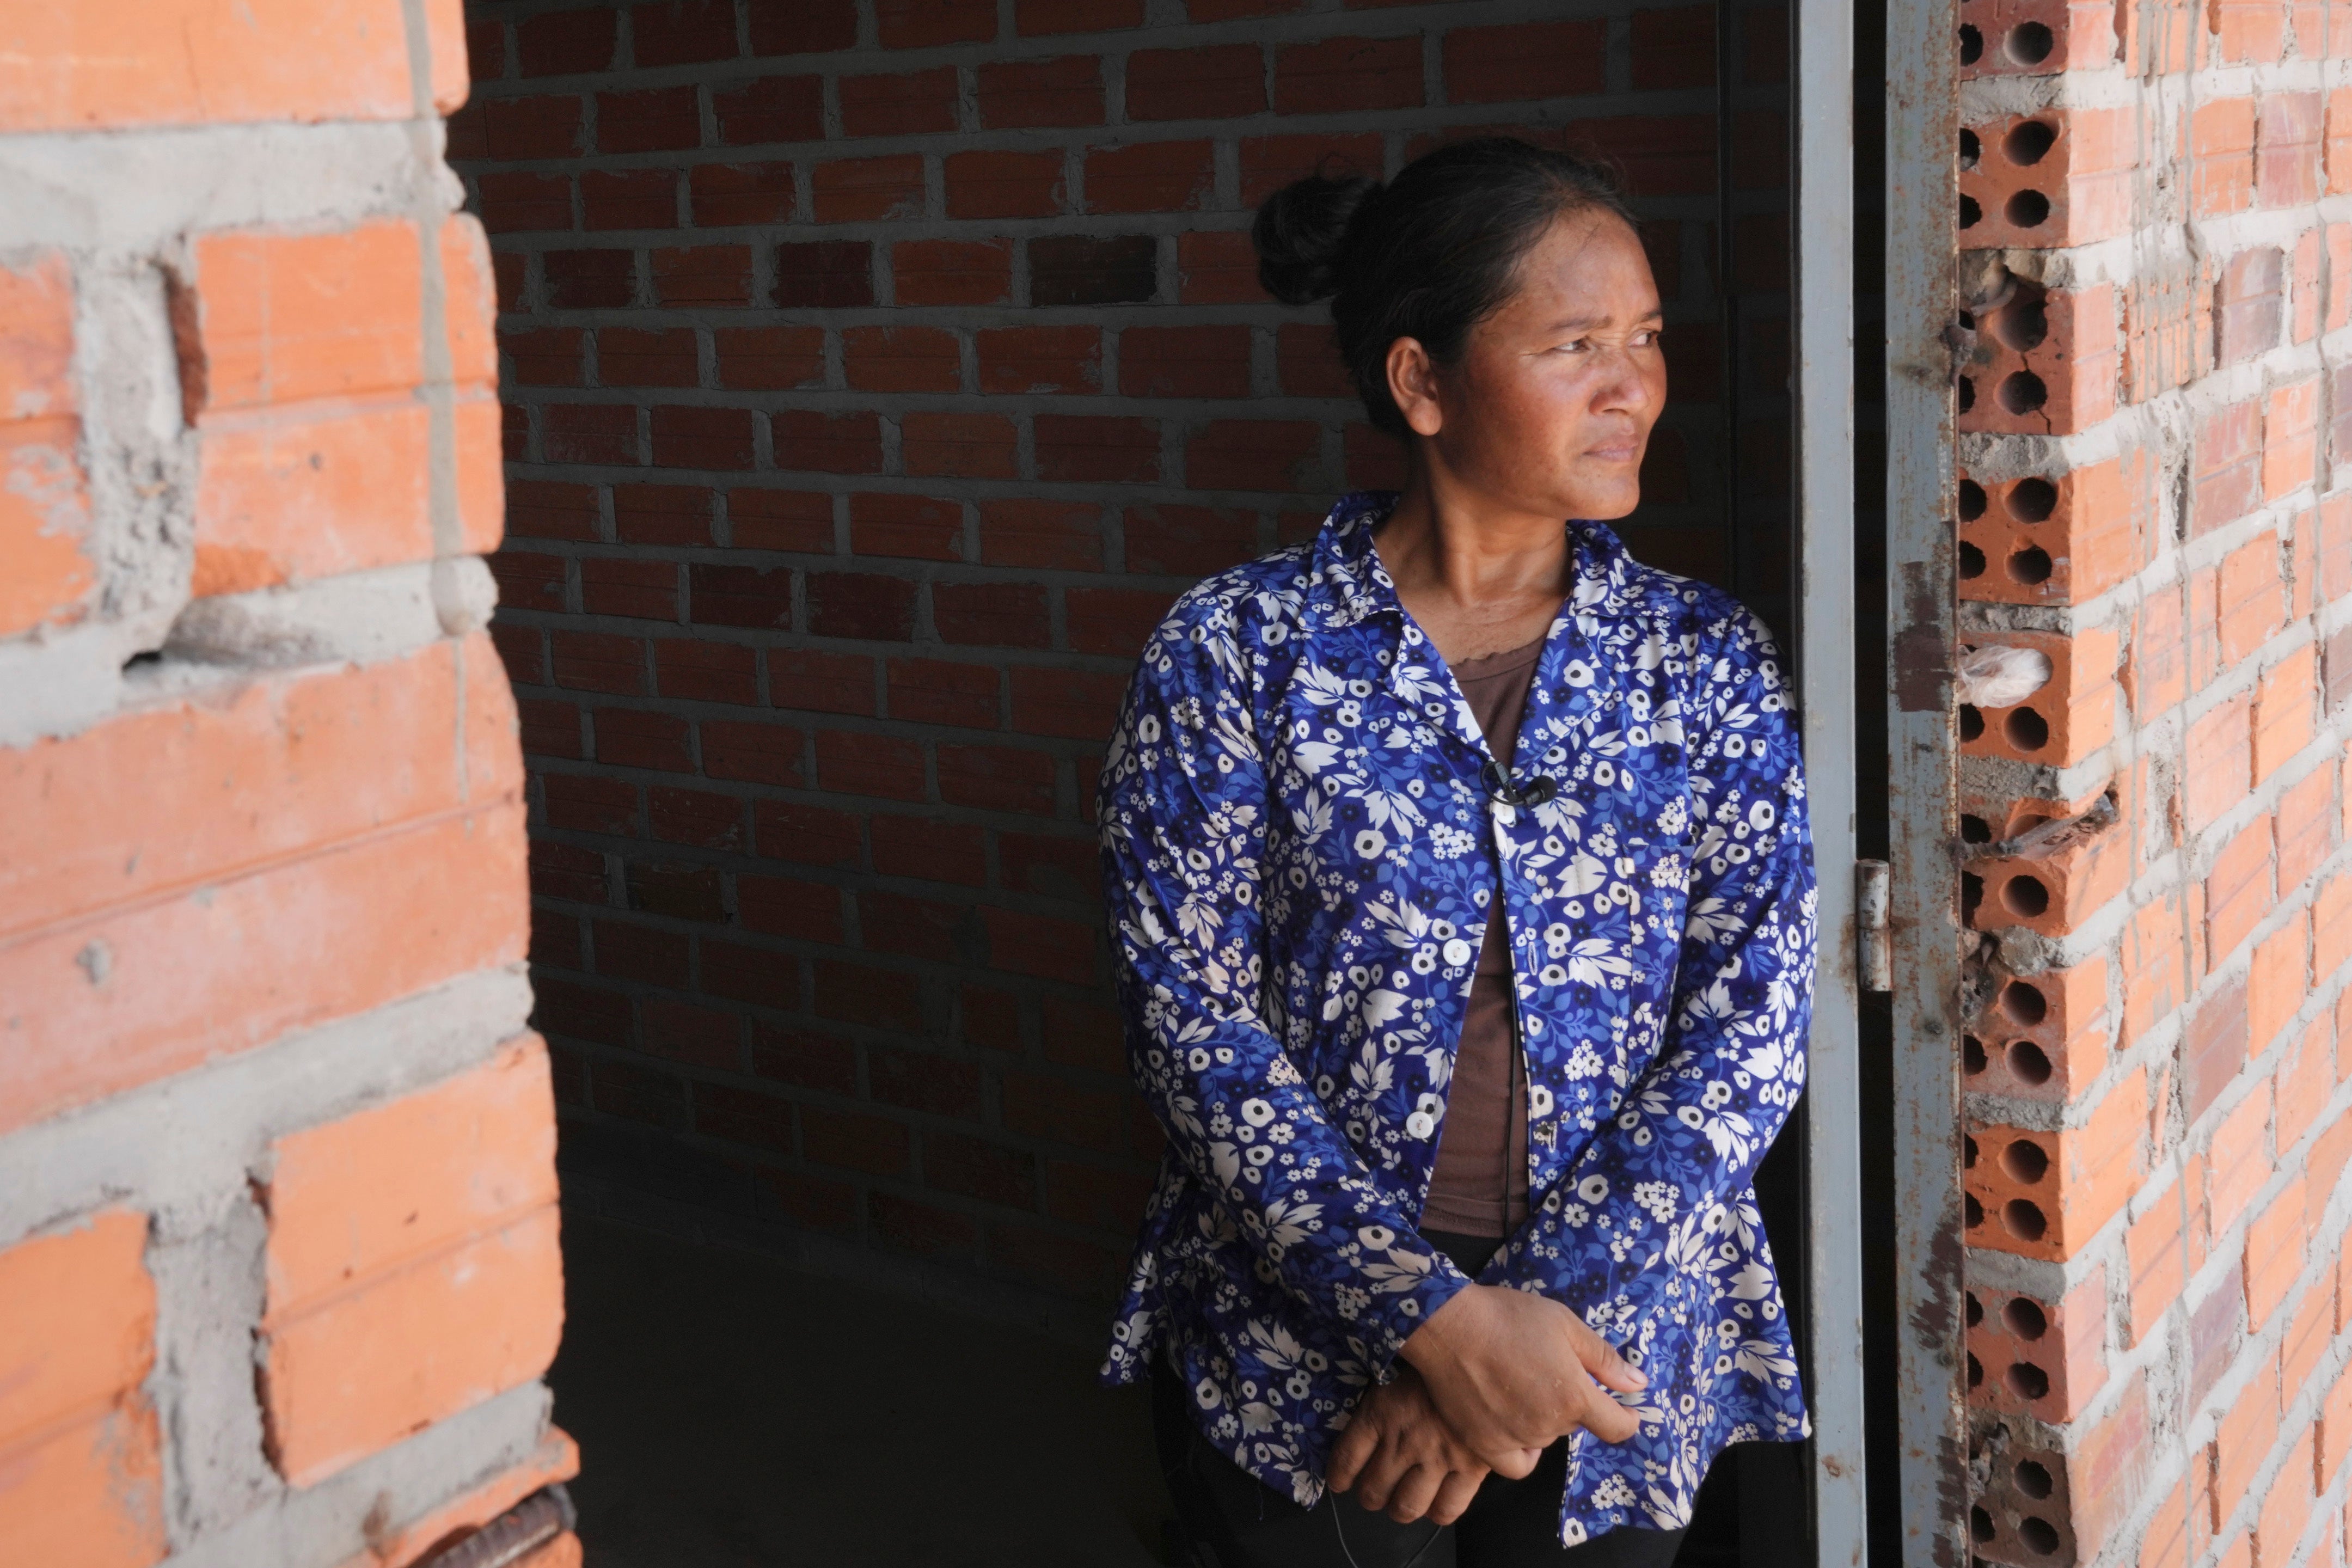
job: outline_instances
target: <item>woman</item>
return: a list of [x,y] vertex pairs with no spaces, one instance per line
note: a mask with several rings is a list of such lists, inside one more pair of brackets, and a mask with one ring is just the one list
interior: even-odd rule
[[1635,563],[1604,523],[1634,509],[1642,455],[1665,395],[1658,296],[1633,223],[1600,170],[1516,141],[1486,138],[1430,153],[1391,183],[1309,178],[1268,200],[1255,229],[1265,283],[1288,303],[1329,297],[1339,346],[1373,422],[1409,445],[1405,489],[1342,498],[1316,540],[1209,579],[1181,598],[1144,651],[1104,773],[1099,826],[1133,1070],[1170,1138],[1104,1375],[1154,1380],[1163,1458],[1183,1530],[1223,1568],[1669,1563],[1707,1464],[1727,1442],[1804,1436],[1802,1393],[1749,1177],[1800,1090],[1813,961],[1813,885],[1794,715],[1764,628],[1725,594]]

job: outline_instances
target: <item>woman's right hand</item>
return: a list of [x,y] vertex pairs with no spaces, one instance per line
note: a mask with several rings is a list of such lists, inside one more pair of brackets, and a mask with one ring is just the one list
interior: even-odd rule
[[1401,1353],[1421,1374],[1432,1403],[1455,1435],[1498,1474],[1519,1479],[1533,1468],[1529,1453],[1538,1454],[1566,1434],[1582,1428],[1605,1442],[1622,1442],[1638,1430],[1639,1419],[1603,1390],[1639,1393],[1648,1381],[1569,1308],[1538,1295],[1505,1287],[1472,1285],[1461,1290],[1407,1339]]

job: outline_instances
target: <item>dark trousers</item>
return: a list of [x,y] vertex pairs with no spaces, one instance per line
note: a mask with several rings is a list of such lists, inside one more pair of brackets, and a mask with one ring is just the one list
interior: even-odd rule
[[[1567,1439],[1552,1445],[1528,1476],[1516,1481],[1490,1474],[1462,1517],[1447,1527],[1423,1520],[1403,1526],[1361,1507],[1351,1495],[1328,1494],[1310,1510],[1256,1480],[1202,1437],[1194,1423],[1189,1392],[1164,1362],[1155,1362],[1152,1402],[1157,1450],[1181,1532],[1199,1568],[1668,1568],[1685,1532],[1623,1527],[1570,1548],[1559,1541],[1559,1511],[1565,1479]],[[1424,1235],[1474,1276],[1499,1244],[1494,1240],[1431,1232]]]

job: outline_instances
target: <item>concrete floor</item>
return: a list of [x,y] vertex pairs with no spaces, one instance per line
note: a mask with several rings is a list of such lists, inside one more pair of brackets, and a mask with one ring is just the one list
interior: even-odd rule
[[562,1351],[551,1374],[557,1421],[581,1443],[584,1471],[572,1489],[592,1568],[1152,1568],[1168,1510],[1152,1457],[1143,1391],[1098,1388],[1092,1349],[803,1274],[750,1254],[699,1247],[609,1221],[566,1215],[568,1321]]

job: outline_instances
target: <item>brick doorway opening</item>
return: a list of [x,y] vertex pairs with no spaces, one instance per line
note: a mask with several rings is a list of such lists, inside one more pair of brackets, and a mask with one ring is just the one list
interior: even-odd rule
[[[496,637],[518,690],[529,765],[538,1021],[554,1053],[574,1291],[559,1400],[621,1344],[632,1278],[686,1269],[713,1296],[815,1287],[949,1303],[958,1360],[1034,1329],[1084,1371],[1158,1156],[1158,1132],[1129,1088],[1100,936],[1090,813],[1101,746],[1140,639],[1176,595],[1200,576],[1310,533],[1337,492],[1393,482],[1401,458],[1349,397],[1319,310],[1286,310],[1258,290],[1245,231],[1259,199],[1318,166],[1383,175],[1444,139],[1497,130],[1610,157],[1625,173],[1667,306],[1672,396],[1625,538],[1642,559],[1731,586],[1777,626],[1790,625],[1787,11],[1780,5],[1333,4],[1324,0],[680,0],[590,5],[497,0],[467,5],[475,92],[450,127],[450,156],[493,238],[509,506]],[[1693,1537],[1692,1560],[1741,1560],[1736,1495]],[[558,1412],[591,1452],[583,1532],[597,1550],[596,1433],[576,1410]],[[1771,1532],[1784,1476],[1747,1487],[1751,1540]],[[1776,1242],[1801,1252],[1791,1178],[1781,1175]],[[645,1234],[663,1231],[733,1263],[714,1274]],[[1117,1527],[1151,1546],[1150,1485]],[[1142,1460],[1140,1416],[1104,1439]]]

